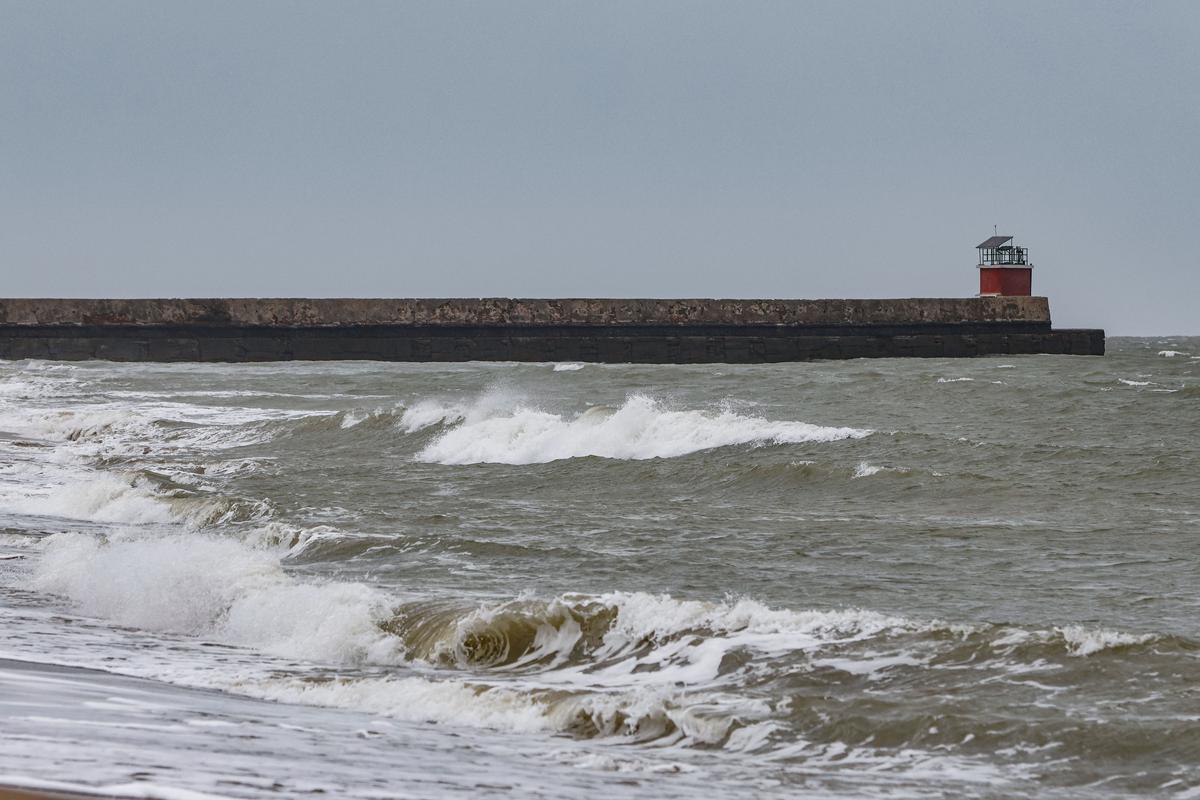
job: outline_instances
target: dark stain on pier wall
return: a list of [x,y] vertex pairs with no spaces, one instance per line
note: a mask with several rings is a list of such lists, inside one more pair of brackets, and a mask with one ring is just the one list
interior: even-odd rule
[[529,300],[514,299],[398,300],[216,299],[203,300],[0,300],[0,358],[137,361],[248,361],[315,360],[462,361],[472,360],[668,363],[761,363],[859,357],[956,357],[1021,353],[1103,354],[1104,334],[1095,330],[1052,330],[1046,298],[997,298],[869,300]]

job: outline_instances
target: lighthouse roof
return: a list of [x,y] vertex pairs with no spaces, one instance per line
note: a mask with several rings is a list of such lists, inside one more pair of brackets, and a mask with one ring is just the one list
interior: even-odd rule
[[977,246],[977,249],[984,248],[996,248],[1012,240],[1014,236],[997,235],[989,238]]

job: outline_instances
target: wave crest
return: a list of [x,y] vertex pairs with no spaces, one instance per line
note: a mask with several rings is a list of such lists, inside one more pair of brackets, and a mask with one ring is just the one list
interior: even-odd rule
[[[180,633],[309,662],[310,666],[251,677],[236,673],[221,677],[225,688],[271,699],[342,707],[408,719],[645,742],[769,749],[796,737],[827,743],[844,741],[865,725],[897,746],[920,745],[931,737],[928,707],[905,700],[909,686],[940,693],[962,691],[960,666],[971,665],[970,687],[990,691],[980,677],[1006,681],[1030,672],[1055,671],[1066,686],[1073,676],[1095,672],[1083,659],[1101,658],[1116,676],[1141,672],[1146,648],[1193,652],[1195,642],[1066,626],[1050,630],[984,624],[964,625],[910,619],[861,609],[787,610],[742,597],[713,602],[634,592],[514,598],[476,603],[440,598],[403,602],[371,585],[320,581],[289,575],[281,564],[287,553],[205,534],[142,537],[125,532],[108,539],[65,533],[48,537],[32,568],[32,587],[68,597],[80,611],[139,628]],[[983,727],[946,719],[947,735],[982,735]],[[890,697],[895,717],[877,721],[873,698]],[[842,719],[822,715],[839,703],[851,703],[859,717]]]
[[619,408],[596,406],[571,418],[525,405],[465,413],[454,407],[431,405],[405,423],[406,429],[415,430],[429,425],[456,422],[418,453],[419,460],[450,465],[482,463],[530,464],[590,456],[623,460],[638,460],[677,457],[713,448],[751,444],[790,444],[834,441],[868,436],[872,431],[845,427],[829,427],[794,421],[775,421],[740,414],[728,409],[715,412],[692,410],[672,410],[646,395],[631,395]]

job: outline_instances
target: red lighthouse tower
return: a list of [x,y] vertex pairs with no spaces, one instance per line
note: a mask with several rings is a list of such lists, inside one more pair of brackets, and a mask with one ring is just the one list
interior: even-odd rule
[[1032,264],[1028,259],[1028,248],[1012,245],[1013,236],[995,235],[977,246],[979,257],[978,267],[980,279],[979,296],[1029,296],[1032,292]]

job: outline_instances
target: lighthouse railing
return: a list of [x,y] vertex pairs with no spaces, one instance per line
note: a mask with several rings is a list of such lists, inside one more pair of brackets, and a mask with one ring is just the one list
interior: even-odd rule
[[1028,248],[1022,247],[1000,248],[980,248],[980,265],[987,266],[1024,266],[1029,264],[1028,253]]

